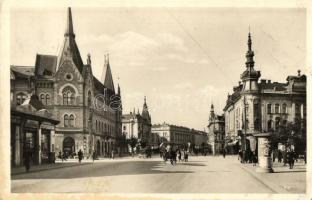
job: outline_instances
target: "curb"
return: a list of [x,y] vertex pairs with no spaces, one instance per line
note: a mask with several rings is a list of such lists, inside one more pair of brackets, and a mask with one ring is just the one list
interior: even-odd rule
[[273,192],[276,193],[288,193],[286,194],[290,193],[290,192],[277,185],[276,184],[271,182],[267,180],[263,177],[262,178],[261,173],[254,172],[252,169],[250,169],[247,167],[243,165],[241,165],[242,168],[253,177],[256,179],[268,188]]
[[52,168],[48,168],[40,169],[32,171],[26,172],[26,171],[14,173],[11,173],[11,176],[14,176],[24,174],[28,174],[44,171],[57,169],[71,167],[86,165],[91,164],[93,163],[81,163],[81,164],[65,165],[66,166],[62,165],[57,167]]

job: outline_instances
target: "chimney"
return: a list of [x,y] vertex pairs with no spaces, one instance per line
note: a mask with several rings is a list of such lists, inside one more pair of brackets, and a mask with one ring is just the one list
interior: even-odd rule
[[300,75],[301,71],[299,68],[298,72],[298,76],[301,76],[301,73]]
[[266,79],[261,79],[261,83],[266,83]]
[[271,83],[271,80],[268,80],[268,83]]

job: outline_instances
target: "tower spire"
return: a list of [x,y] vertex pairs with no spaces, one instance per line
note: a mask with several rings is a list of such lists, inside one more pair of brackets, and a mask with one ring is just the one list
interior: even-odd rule
[[73,29],[73,23],[72,18],[71,7],[68,7],[67,16],[67,24],[66,31],[64,36],[71,37],[75,37],[75,35]]
[[252,41],[250,31],[249,29],[248,38],[248,51],[246,53],[246,66],[249,70],[254,67],[254,62],[253,58],[254,56],[254,52],[252,50]]

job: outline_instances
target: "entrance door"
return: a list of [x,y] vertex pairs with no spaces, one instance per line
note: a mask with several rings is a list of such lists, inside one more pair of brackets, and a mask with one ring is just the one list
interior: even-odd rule
[[47,163],[48,161],[50,149],[50,130],[46,130],[44,129],[42,130],[41,143],[41,155],[42,163]]
[[68,157],[72,157],[73,155],[74,152],[75,154],[75,140],[71,137],[66,137],[63,141],[63,151],[67,158]]
[[101,149],[100,142],[98,139],[97,142],[96,154],[98,157],[101,153]]
[[31,164],[37,164],[36,153],[36,132],[26,131],[25,136],[24,151],[24,155],[28,154],[29,158]]

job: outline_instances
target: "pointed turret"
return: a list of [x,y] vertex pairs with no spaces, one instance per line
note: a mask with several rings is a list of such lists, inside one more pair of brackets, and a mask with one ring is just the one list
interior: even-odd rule
[[66,30],[64,36],[67,37],[69,36],[75,38],[75,35],[73,29],[73,25],[72,16],[71,9],[72,8],[68,7],[67,18],[67,25]]
[[148,108],[146,101],[146,96],[144,96],[144,101],[142,113],[142,117],[146,119],[149,119],[150,118]]
[[64,40],[63,45],[60,52],[58,59],[58,65],[56,66],[60,67],[63,64],[65,60],[70,60],[72,59],[79,72],[82,73],[83,66],[83,62],[78,48],[75,39],[75,35],[73,29],[73,23],[71,9],[69,6],[67,16],[67,24],[64,36]]
[[249,31],[248,35],[248,39],[247,46],[248,44],[248,49],[246,53],[246,60],[245,64],[246,66],[246,70],[241,74],[241,78],[243,82],[243,92],[246,92],[251,93],[249,92],[255,93],[259,92],[258,81],[259,77],[261,76],[260,71],[256,71],[254,68],[254,63],[253,56],[254,58],[254,53],[252,49],[252,41],[250,31]]
[[114,83],[113,84],[113,79],[110,66],[109,59],[109,54],[105,55],[104,56],[104,66],[102,76],[102,82],[104,83],[104,87],[106,88],[115,94]]
[[252,50],[252,44],[251,35],[249,31],[248,38],[248,51],[246,53],[246,66],[249,71],[253,69],[254,65],[254,59],[253,61],[254,53]]
[[211,107],[209,119],[209,121],[212,121],[215,117],[214,110],[214,106],[212,102]]

